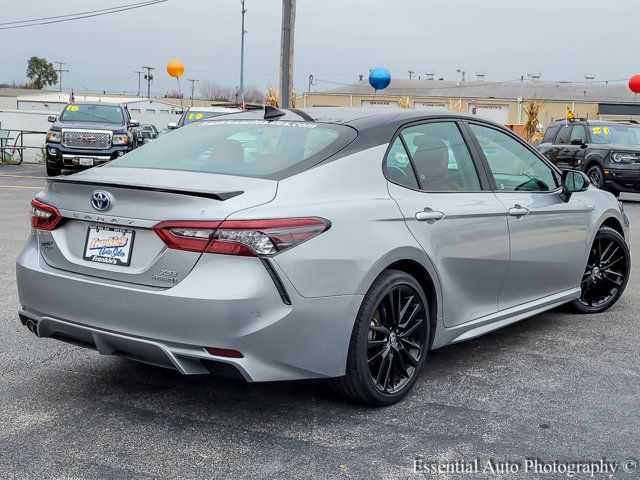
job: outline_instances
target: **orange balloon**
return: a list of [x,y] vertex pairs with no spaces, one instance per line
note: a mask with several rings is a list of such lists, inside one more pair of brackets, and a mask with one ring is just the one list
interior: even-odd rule
[[184,64],[178,60],[171,60],[167,65],[166,69],[169,75],[176,78],[182,76],[185,70]]

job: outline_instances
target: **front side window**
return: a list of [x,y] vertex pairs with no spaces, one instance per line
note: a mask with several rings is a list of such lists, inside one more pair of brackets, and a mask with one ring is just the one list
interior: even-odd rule
[[452,122],[433,122],[406,128],[400,133],[407,147],[419,182],[421,190],[432,192],[439,191],[478,191],[482,188],[472,158],[456,123]]
[[279,178],[279,172],[308,161],[313,165],[327,158],[355,139],[357,132],[350,127],[307,122],[251,120],[211,120],[196,123],[176,130],[170,135],[164,136],[109,163],[104,167],[154,168],[270,178]]
[[123,110],[120,106],[110,105],[71,104],[65,107],[60,117],[61,121],[71,122],[75,121],[97,123],[113,123],[120,124],[124,123],[124,115]]
[[571,134],[570,139],[570,143],[573,143],[578,141],[581,143],[586,143],[586,130],[584,126],[582,125],[574,125]]
[[558,176],[554,170],[522,143],[509,135],[496,129],[474,124],[469,125],[475,135],[486,158],[498,190],[505,191],[552,191],[559,187]]

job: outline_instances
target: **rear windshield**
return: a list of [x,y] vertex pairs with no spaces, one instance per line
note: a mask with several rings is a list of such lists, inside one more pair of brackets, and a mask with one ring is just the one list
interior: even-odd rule
[[240,120],[216,120],[195,123],[177,130],[129,153],[105,166],[178,170],[270,178],[281,178],[305,169],[322,161],[335,153],[355,139],[357,131],[347,126],[290,121]]
[[124,120],[122,107],[111,105],[98,105],[76,104],[72,104],[65,107],[60,118],[63,121],[74,121],[100,123],[115,123],[122,124]]

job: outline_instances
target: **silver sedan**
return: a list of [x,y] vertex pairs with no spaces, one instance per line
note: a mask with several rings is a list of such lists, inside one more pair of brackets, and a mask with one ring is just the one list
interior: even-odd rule
[[186,126],[107,164],[71,176],[51,178],[32,203],[32,234],[16,262],[22,322],[35,334],[191,374],[218,372],[223,366],[251,381],[327,378],[349,398],[376,406],[397,402],[412,388],[432,349],[472,338],[568,302],[578,312],[598,313],[614,305],[625,288],[630,267],[628,218],[613,195],[593,187],[580,171],[559,171],[516,135],[498,125],[460,114],[339,109],[278,110],[268,107],[264,110],[232,114]]

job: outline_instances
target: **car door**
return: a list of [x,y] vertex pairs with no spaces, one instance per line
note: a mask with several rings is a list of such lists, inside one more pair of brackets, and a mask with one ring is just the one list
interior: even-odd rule
[[558,151],[555,164],[562,169],[580,169],[585,155],[585,150],[587,139],[586,127],[582,124],[574,124],[563,127],[559,135],[563,135],[562,140],[566,142]]
[[573,126],[574,125],[569,124],[562,126],[557,136],[554,144],[555,156],[553,163],[561,169],[570,168],[571,160],[574,148],[570,143],[571,134]]
[[558,172],[549,165],[531,148],[523,140],[492,126],[469,122],[469,126],[486,161],[486,167],[497,198],[507,210],[510,236],[510,262],[504,285],[499,300],[499,309],[505,309],[561,292],[578,287],[584,270],[587,236],[587,210],[580,194],[574,194],[566,204],[560,197],[560,180]]
[[442,120],[406,126],[393,141],[385,160],[385,173],[389,181],[389,193],[397,202],[408,227],[435,266],[442,286],[443,317],[446,326],[455,326],[498,311],[498,296],[508,268],[509,250],[506,210],[491,191],[485,173],[472,158],[458,121]]

